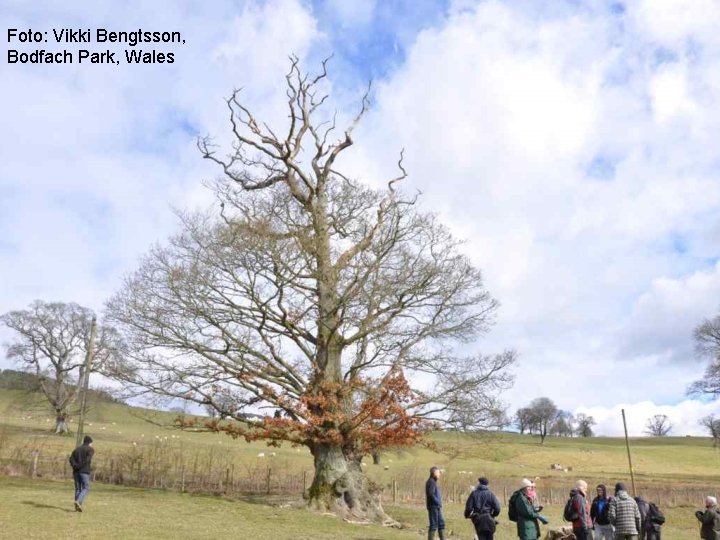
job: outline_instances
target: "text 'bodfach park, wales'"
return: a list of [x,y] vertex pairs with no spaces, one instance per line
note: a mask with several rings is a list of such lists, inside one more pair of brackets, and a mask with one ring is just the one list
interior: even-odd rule
[[[7,42],[18,47],[8,49],[7,64],[120,64],[122,60],[130,64],[170,64],[175,62],[175,53],[163,50],[134,48],[142,44],[186,44],[180,31],[146,31],[142,29],[131,31],[114,31],[103,28],[92,29],[54,28],[49,31],[12,28],[7,30]],[[98,50],[85,49],[71,50],[64,48],[60,50],[47,50],[34,45],[43,43],[58,44],[125,44],[133,48],[121,51],[108,49]]]

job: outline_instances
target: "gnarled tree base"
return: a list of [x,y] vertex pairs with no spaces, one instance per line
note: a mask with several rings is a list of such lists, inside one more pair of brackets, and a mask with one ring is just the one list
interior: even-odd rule
[[339,446],[317,445],[312,450],[315,463],[315,478],[307,494],[311,508],[318,511],[331,512],[348,521],[371,522],[401,528],[400,524],[385,513],[381,503],[381,488],[366,477],[361,469],[359,460],[351,460],[346,457]]

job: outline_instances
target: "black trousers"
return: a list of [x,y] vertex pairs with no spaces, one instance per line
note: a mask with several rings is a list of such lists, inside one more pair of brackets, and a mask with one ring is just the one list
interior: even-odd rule
[[473,523],[478,540],[493,540],[495,529],[495,522],[493,517],[489,513],[485,513],[478,516],[473,516]]

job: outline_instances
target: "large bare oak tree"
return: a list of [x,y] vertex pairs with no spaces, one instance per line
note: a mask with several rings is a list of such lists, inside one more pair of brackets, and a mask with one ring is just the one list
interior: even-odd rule
[[[40,383],[40,389],[48,401],[56,417],[55,432],[59,434],[68,432],[68,422],[71,406],[75,403],[83,377],[92,321],[94,314],[90,309],[71,303],[34,301],[27,310],[11,311],[0,316],[0,321],[14,332],[14,340],[6,345],[7,358],[16,360],[25,368],[35,372]],[[123,342],[115,329],[99,325],[92,358],[91,372],[101,370],[120,361]]]
[[[508,370],[515,357],[512,350],[489,356],[457,353],[453,345],[470,344],[491,325],[497,304],[484,287],[480,271],[459,251],[459,243],[434,216],[418,211],[415,198],[402,195],[401,184],[406,177],[401,154],[398,174],[381,190],[370,189],[342,172],[337,160],[353,143],[353,131],[368,107],[367,94],[351,124],[334,140],[335,121],[321,112],[327,97],[321,90],[327,71],[313,77],[303,74],[293,58],[286,80],[288,121],[282,132],[272,129],[251,113],[236,90],[227,101],[233,147],[222,152],[208,137],[198,142],[203,156],[218,165],[223,175],[211,185],[220,201],[220,212],[182,215],[183,230],[165,245],[153,248],[108,306],[108,316],[122,327],[130,341],[134,362],[117,377],[153,393],[181,398],[212,407],[242,422],[210,422],[210,427],[252,440],[284,441],[308,447],[314,458],[315,476],[308,495],[312,505],[357,518],[391,522],[379,503],[378,490],[361,471],[362,456],[393,446],[416,443],[433,421],[465,429],[488,427],[501,416],[498,392],[513,382]],[[242,413],[247,409],[270,412],[260,421]],[[227,408],[228,395],[236,405]]]

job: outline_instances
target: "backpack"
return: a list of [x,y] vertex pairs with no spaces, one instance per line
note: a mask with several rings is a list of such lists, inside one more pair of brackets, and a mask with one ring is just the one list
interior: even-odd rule
[[508,504],[508,518],[510,521],[517,522],[518,518],[516,504],[517,499],[520,495],[520,490],[513,492],[510,498]]
[[658,525],[663,525],[665,522],[665,517],[663,513],[655,503],[649,502],[648,520],[652,523]]
[[570,522],[579,519],[579,516],[573,505],[574,496],[571,496],[566,503],[563,513],[563,520]]

